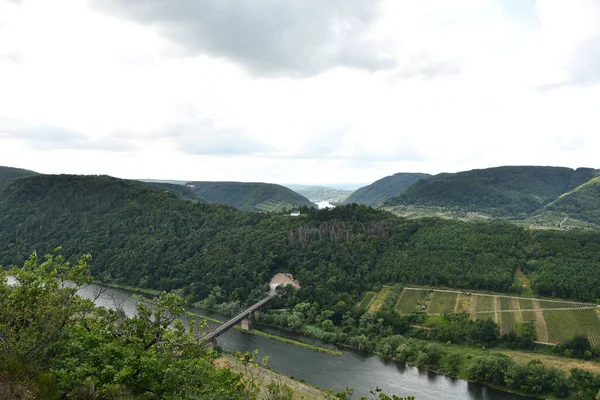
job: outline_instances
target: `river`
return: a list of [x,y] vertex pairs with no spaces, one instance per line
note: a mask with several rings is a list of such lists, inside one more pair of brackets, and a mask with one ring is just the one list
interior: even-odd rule
[[[436,399],[457,400],[479,399],[486,400],[522,400],[526,397],[511,394],[459,379],[451,378],[371,355],[365,354],[345,348],[339,348],[343,354],[338,356],[322,353],[258,336],[248,334],[235,329],[230,329],[218,338],[218,344],[226,351],[252,352],[258,348],[260,357],[269,356],[269,365],[277,372],[325,389],[340,391],[348,387],[354,387],[356,395],[366,395],[377,386],[383,389],[386,393],[404,396],[414,396],[419,400],[432,400]],[[118,303],[129,316],[135,313],[137,301],[130,296],[131,292],[118,289],[108,289],[96,300],[96,304],[111,308]],[[334,347],[316,340],[275,328],[261,326],[260,330],[277,335],[326,347]],[[99,287],[94,284],[78,292],[84,297],[91,298],[97,294]],[[226,316],[197,309],[191,307],[190,311],[221,320],[228,320]]]

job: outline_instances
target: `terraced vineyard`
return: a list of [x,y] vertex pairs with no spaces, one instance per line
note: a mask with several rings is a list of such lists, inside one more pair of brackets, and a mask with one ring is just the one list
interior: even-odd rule
[[559,343],[569,339],[576,335],[586,335],[592,344],[596,345],[600,344],[600,319],[595,309],[574,309],[572,310],[545,310],[543,313],[547,325],[549,341],[553,343]]
[[403,292],[399,302],[396,309],[399,313],[404,314],[409,314],[413,312],[417,311],[417,306],[421,303],[426,292],[421,290],[417,290],[405,289]]
[[448,292],[434,291],[428,310],[428,313],[433,314],[452,313],[456,312],[456,308],[457,300],[459,294],[455,292]]
[[475,318],[478,319],[482,319],[493,318],[495,309],[494,302],[494,297],[488,296],[474,295],[476,305],[475,312],[476,313]]
[[[594,304],[552,300],[532,299],[515,296],[488,295],[473,293],[461,293],[457,291],[428,290],[413,288],[405,288],[396,307],[396,311],[402,314],[424,311],[430,314],[437,315],[447,313],[467,311],[473,313],[473,318],[478,319],[492,318],[500,324],[501,334],[505,334],[516,330],[519,323],[526,321],[533,321],[536,326],[537,339],[543,342],[560,343],[578,334],[586,335],[592,344],[600,346],[600,310]],[[359,305],[375,312],[378,304],[382,304],[392,288],[384,288],[380,293],[367,292]]]
[[537,318],[534,309],[535,308],[532,300],[527,299],[519,299],[519,303],[521,311],[522,310],[526,310],[521,312],[521,317],[522,321],[536,321]]

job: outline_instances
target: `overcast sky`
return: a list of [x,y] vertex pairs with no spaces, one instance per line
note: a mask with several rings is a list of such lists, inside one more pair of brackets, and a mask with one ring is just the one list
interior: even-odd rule
[[448,172],[504,165],[600,166],[600,0],[178,0],[0,0],[0,164],[48,173],[104,174],[127,178],[262,181],[281,183],[325,183],[370,182],[396,172]]

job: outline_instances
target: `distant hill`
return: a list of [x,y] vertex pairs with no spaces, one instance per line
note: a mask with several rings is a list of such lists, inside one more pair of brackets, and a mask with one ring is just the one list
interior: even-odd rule
[[39,173],[32,171],[28,170],[9,167],[0,166],[0,186],[11,182],[17,179],[29,176],[36,175]]
[[562,195],[553,202],[546,206],[546,210],[564,212],[570,217],[587,221],[600,225],[600,177],[596,170],[596,177],[590,180],[571,191]]
[[156,190],[160,190],[171,193],[177,197],[183,199],[205,202],[203,198],[191,188],[186,185],[162,182],[141,181],[144,185],[151,188]]
[[367,186],[358,189],[343,202],[343,204],[350,204],[354,203],[363,204],[376,207],[384,203],[387,199],[400,194],[405,191],[416,182],[423,178],[429,177],[429,174],[419,173],[396,173],[396,174],[383,178]]
[[325,201],[338,203],[344,201],[347,197],[353,193],[353,190],[335,189],[330,187],[306,185],[292,185],[285,185],[292,190],[300,194],[313,202],[320,202]]
[[188,185],[193,185],[195,193],[207,201],[213,203],[229,205],[243,211],[279,211],[285,209],[290,209],[304,206],[311,207],[315,206],[310,200],[288,188],[277,184],[261,183],[229,182],[189,182]]
[[560,167],[518,166],[506,166],[496,168],[480,169],[456,173],[446,173],[437,175],[425,180],[418,181],[405,192],[386,201],[385,205],[408,205],[446,207],[468,211],[478,211],[485,212],[498,216],[516,216],[531,213],[547,205],[569,190],[594,176],[594,170],[587,168],[583,168],[576,170]]

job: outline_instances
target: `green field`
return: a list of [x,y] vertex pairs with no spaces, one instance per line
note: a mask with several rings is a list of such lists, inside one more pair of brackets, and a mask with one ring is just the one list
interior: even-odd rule
[[374,292],[366,292],[363,298],[359,304],[359,307],[365,309],[367,309],[369,305],[375,296],[377,294]]
[[378,311],[381,307],[385,301],[385,300],[390,294],[393,288],[389,287],[385,287],[378,293],[377,293],[373,300],[371,302],[368,309],[372,312]]
[[591,306],[588,304],[572,302],[564,302],[552,301],[538,300],[541,309],[555,309],[560,308],[558,309],[566,308],[570,309],[583,308],[587,308]]
[[[505,334],[512,331],[516,331],[517,323],[521,313],[516,311],[511,311],[519,308],[515,306],[514,299],[506,297],[500,297],[501,311],[506,311],[501,313],[501,334]],[[518,304],[518,301],[515,302]]]
[[396,309],[399,313],[404,314],[409,314],[416,311],[421,311],[416,308],[423,300],[424,296],[427,292],[426,291],[418,290],[405,289],[399,302]]
[[456,312],[456,304],[458,296],[458,293],[450,292],[444,292],[434,291],[428,310],[428,313],[432,314],[451,313]]
[[475,314],[476,319],[485,319],[494,317],[493,311],[495,310],[494,303],[494,297],[490,296],[485,296],[475,295],[474,297],[476,300],[476,309],[475,307],[476,316]]
[[594,345],[600,344],[600,319],[595,309],[579,309],[577,310],[553,311],[544,310],[544,317],[546,321],[548,331],[548,335],[550,342],[557,343],[570,339],[574,336],[579,334],[587,336]]
[[[464,296],[472,301],[476,319],[494,318],[498,315],[498,322],[502,335],[516,330],[518,323],[526,321],[535,321],[539,340],[554,343],[560,343],[571,338],[577,334],[582,334],[587,336],[592,344],[600,346],[600,315],[593,304],[564,301],[556,301],[505,296],[494,296],[473,293]],[[456,306],[459,292],[415,289],[405,288],[396,307],[396,311],[401,314],[408,314],[420,311],[435,315],[456,312]],[[391,288],[384,288],[379,293],[367,292],[359,306],[375,311],[391,292]]]
[[[531,300],[519,299],[519,303],[521,311],[522,310],[533,310],[534,308],[533,301]],[[522,311],[521,314],[522,321],[536,321],[536,315],[535,311]]]

